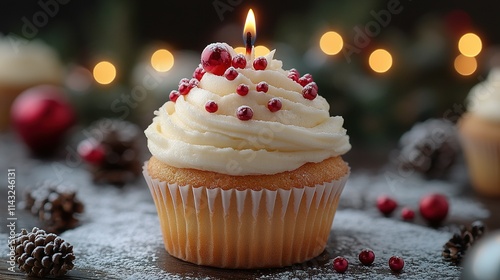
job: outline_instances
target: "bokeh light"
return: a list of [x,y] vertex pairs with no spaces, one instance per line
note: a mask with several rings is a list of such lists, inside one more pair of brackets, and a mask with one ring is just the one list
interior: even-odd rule
[[255,57],[263,56],[268,54],[271,51],[268,48],[262,45],[260,45],[255,47]]
[[458,48],[461,54],[468,57],[474,57],[478,55],[481,51],[482,49],[482,42],[479,36],[473,33],[465,33],[459,40],[458,44]]
[[369,65],[372,70],[378,73],[382,73],[386,72],[392,67],[393,61],[391,54],[386,50],[384,49],[377,49],[370,54],[369,59]]
[[151,59],[151,64],[154,69],[159,72],[166,72],[170,70],[173,67],[174,63],[174,58],[173,54],[169,51],[165,49],[159,49],[152,54]]
[[341,35],[336,32],[332,31],[328,31],[321,36],[319,44],[321,49],[325,54],[330,55],[334,55],[338,54],[341,50],[343,46],[343,40],[341,36]]
[[116,77],[116,69],[114,65],[111,62],[107,61],[101,61],[94,66],[93,73],[94,79],[100,84],[107,85],[105,84],[110,84]]
[[466,76],[468,76],[474,73],[477,69],[477,62],[475,58],[476,57],[468,57],[461,54],[455,58],[454,65],[455,70],[461,75]]

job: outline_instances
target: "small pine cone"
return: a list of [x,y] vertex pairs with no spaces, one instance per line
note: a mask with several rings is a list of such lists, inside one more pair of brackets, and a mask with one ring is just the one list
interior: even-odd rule
[[455,233],[451,239],[443,246],[442,256],[444,260],[452,262],[456,264],[460,263],[462,259],[465,255],[468,249],[483,235],[485,231],[485,227],[483,223],[479,221],[476,221],[469,227],[462,226],[460,229],[460,233]]
[[13,241],[15,249],[15,260],[20,270],[27,273],[29,276],[44,277],[49,275],[58,277],[65,274],[74,267],[73,262],[75,258],[73,251],[73,246],[56,235],[52,233],[47,233],[43,230],[34,227],[30,233],[25,229],[18,233]]
[[33,214],[38,216],[39,220],[45,223],[50,232],[61,232],[67,229],[73,228],[78,224],[78,220],[75,214],[83,213],[84,205],[77,199],[75,190],[65,185],[55,184],[48,181],[44,181],[35,186],[34,188],[25,193],[24,208]]

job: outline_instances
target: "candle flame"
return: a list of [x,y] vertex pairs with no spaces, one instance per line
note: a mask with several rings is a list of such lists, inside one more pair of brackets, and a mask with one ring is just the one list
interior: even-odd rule
[[254,45],[257,33],[256,32],[256,24],[255,17],[254,13],[252,9],[250,9],[247,15],[247,16],[244,27],[243,34],[243,40],[245,45],[247,49],[251,48]]

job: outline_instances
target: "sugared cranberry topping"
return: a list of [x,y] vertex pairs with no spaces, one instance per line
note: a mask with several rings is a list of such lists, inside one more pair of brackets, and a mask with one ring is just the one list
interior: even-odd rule
[[237,114],[238,119],[245,121],[252,119],[253,115],[253,110],[248,106],[240,106],[237,110],[236,114]]
[[185,84],[189,83],[190,79],[186,78],[182,78],[179,82],[178,85]]
[[272,112],[276,112],[280,110],[282,107],[282,103],[280,99],[278,98],[273,98],[269,100],[267,105],[268,109]]
[[201,81],[202,78],[205,73],[205,70],[201,67],[197,67],[193,73],[193,78],[195,78],[200,81]]
[[298,83],[299,77],[299,75],[295,73],[290,72],[288,75],[288,79],[289,78]]
[[263,57],[257,57],[253,62],[253,66],[255,70],[265,70],[268,64],[267,59]]
[[249,87],[248,86],[244,84],[240,84],[240,86],[239,84],[236,90],[237,94],[242,95],[240,96],[244,96],[247,95],[249,91]]
[[423,196],[419,203],[419,207],[420,213],[428,222],[432,224],[436,224],[442,222],[446,217],[448,213],[449,208],[449,204],[446,196],[441,194],[433,193]]
[[180,95],[178,91],[174,90],[172,90],[169,95],[169,99],[174,102],[176,102],[177,98],[178,100],[179,95]]
[[300,74],[297,69],[293,68],[289,70],[289,73],[293,73],[294,74],[298,76],[296,77],[300,77]]
[[305,86],[311,86],[317,91],[318,91],[318,87],[316,83],[314,82],[312,82],[307,85]]
[[232,66],[236,68],[244,69],[246,66],[247,62],[245,56],[243,54],[239,54],[234,57],[233,56],[232,62]]
[[369,249],[365,249],[361,251],[358,257],[360,262],[364,265],[370,265],[374,262],[375,256],[375,255],[373,251]]
[[207,46],[203,51],[201,57],[201,64],[204,70],[215,75],[219,75],[219,76],[223,75],[227,68],[231,67],[232,58],[227,48],[223,45],[219,43],[215,43]]
[[404,261],[401,257],[397,256],[392,256],[389,260],[389,266],[391,270],[395,272],[399,272],[403,269],[404,265]]
[[79,155],[87,162],[94,165],[98,165],[99,164],[104,160],[105,156],[105,151],[102,145],[101,145],[96,141],[93,139],[86,139],[79,143],[77,150]]
[[193,78],[189,80],[189,86],[192,88],[197,87],[199,84],[199,80],[195,78]]
[[267,93],[267,92],[269,88],[268,84],[266,82],[262,81],[263,82],[259,82],[256,86],[256,89],[258,92],[262,92]]
[[385,195],[382,195],[377,198],[376,205],[380,212],[384,214],[385,215],[390,215],[396,208],[398,206],[396,201],[390,197]]
[[225,71],[224,75],[226,78],[226,79],[231,81],[235,79],[238,75],[238,73],[234,67],[230,67]]
[[348,260],[343,257],[337,256],[339,257],[334,258],[333,261],[333,267],[336,271],[340,273],[344,273],[348,268]]
[[312,100],[316,98],[317,96],[317,90],[314,86],[310,85],[307,85],[303,88],[302,93],[302,94],[305,99]]
[[304,75],[300,78],[299,78],[298,82],[303,86],[305,86],[310,83],[314,81],[312,75],[310,74],[306,74]]
[[212,100],[210,100],[206,102],[205,107],[206,111],[210,113],[214,113],[218,110],[218,106],[216,102]]
[[402,219],[406,221],[410,221],[414,219],[415,215],[415,211],[407,207],[404,207],[401,211],[401,215]]

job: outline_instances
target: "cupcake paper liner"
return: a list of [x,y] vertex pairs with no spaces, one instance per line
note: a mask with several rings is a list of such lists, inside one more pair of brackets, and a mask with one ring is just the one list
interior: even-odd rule
[[243,190],[214,188],[183,186],[154,179],[149,174],[145,163],[143,173],[152,195],[157,209],[166,250],[173,256],[196,264],[226,268],[248,268],[281,267],[306,261],[319,255],[325,248],[338,203],[339,198],[349,174],[339,179],[310,187],[270,190],[263,188],[257,191],[250,189]]

